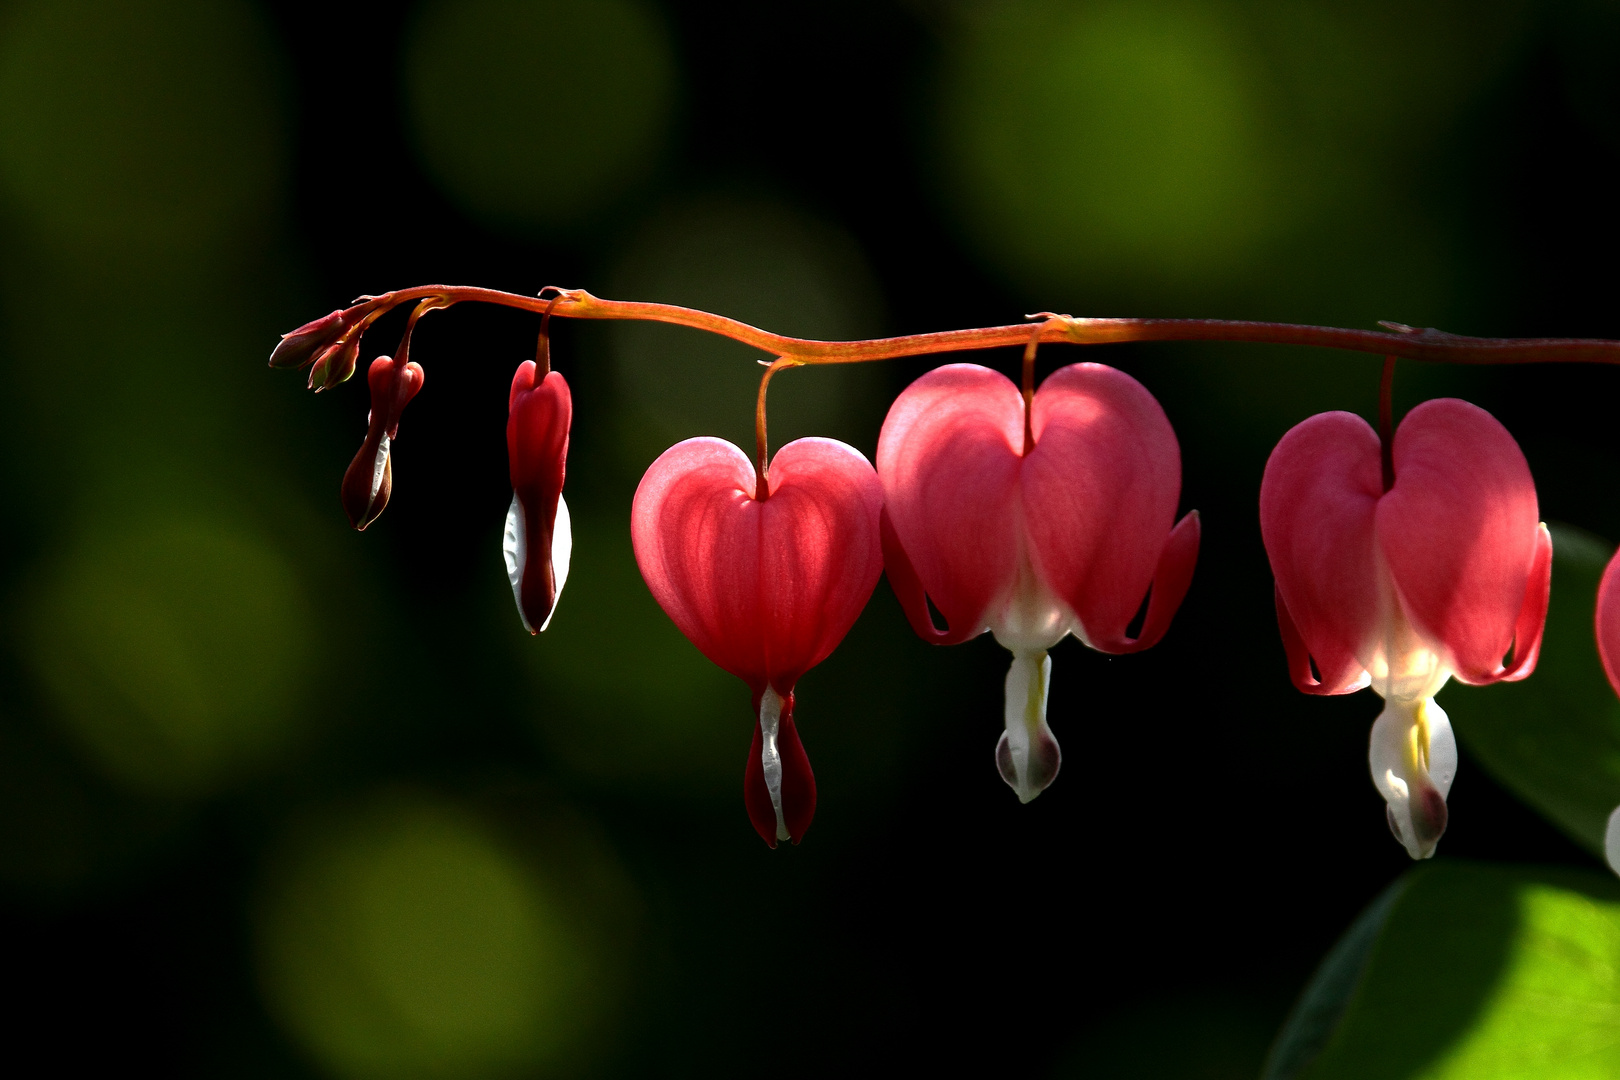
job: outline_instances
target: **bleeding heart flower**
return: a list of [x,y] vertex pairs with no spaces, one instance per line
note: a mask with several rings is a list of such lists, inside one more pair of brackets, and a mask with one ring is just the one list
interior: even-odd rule
[[538,367],[533,360],[519,366],[510,389],[507,434],[510,478],[514,493],[506,521],[502,550],[515,600],[525,628],[533,634],[546,630],[567,577],[571,553],[571,524],[567,506],[562,496],[571,419],[571,393],[561,374],[553,370],[537,381]]
[[[886,495],[882,534],[888,576],[915,631],[927,641],[952,645],[989,630],[1014,656],[1005,687],[1005,728],[996,749],[997,769],[1023,802],[1030,801],[1055,779],[1062,757],[1045,719],[1050,666],[1047,651],[1069,632],[1103,653],[1132,653],[1159,641],[1189,587],[1200,539],[1196,511],[1174,523],[1180,487],[1179,446],[1167,418],[1153,396],[1130,376],[1101,364],[1073,364],[1051,374],[1035,394],[1028,414],[1018,387],[997,372],[971,363],[943,366],[919,378],[897,398],[885,419],[878,447],[878,471]],[[1135,638],[1126,631],[1150,594],[1144,623]],[[929,602],[944,616],[945,628],[935,628]]]
[[1452,674],[1470,686],[1525,678],[1534,669],[1548,605],[1552,538],[1538,519],[1537,498],[1528,465],[1512,436],[1486,411],[1457,399],[1423,402],[1406,416],[1393,437],[1393,481],[1386,491],[1379,436],[1362,418],[1341,411],[1315,415],[1287,432],[1268,460],[1261,489],[1260,515],[1263,538],[1276,581],[1276,606],[1293,682],[1308,694],[1340,694],[1371,685],[1387,703],[1372,729],[1369,758],[1373,779],[1386,801],[1389,826],[1413,858],[1430,858],[1447,822],[1446,800],[1458,757],[1448,717],[1432,698]]
[[424,370],[415,362],[398,363],[385,355],[373,361],[367,376],[372,402],[368,418],[368,431],[362,446],[346,471],[340,490],[341,501],[354,529],[363,530],[382,513],[390,498],[392,482],[391,443],[396,438],[403,408],[423,388]]
[[794,722],[794,686],[803,673],[829,656],[864,608],[883,568],[878,525],[883,493],[871,464],[855,449],[831,439],[811,438],[790,442],[777,453],[768,468],[768,498],[756,499],[756,471],[747,456],[729,441],[696,437],[664,451],[643,477],[632,504],[632,538],[638,565],[654,597],[679,628],[711,661],[750,684],[757,720],[745,776],[745,803],[755,828],[772,848],[781,839],[801,840],[816,807],[814,779]]

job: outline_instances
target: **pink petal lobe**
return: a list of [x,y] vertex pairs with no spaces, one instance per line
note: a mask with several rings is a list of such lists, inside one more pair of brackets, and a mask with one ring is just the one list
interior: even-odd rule
[[[1175,434],[1156,399],[1131,376],[1105,365],[1086,363],[1065,366],[1048,377],[1036,391],[1031,418],[1035,447],[1022,461],[1022,506],[1034,571],[1077,616],[1089,645],[1112,653],[1146,647],[1125,637],[1125,630],[1140,608],[1157,571],[1173,524],[1180,492],[1180,454]],[[1196,518],[1178,548],[1167,592],[1184,594],[1197,544]],[[1155,629],[1161,636],[1181,596],[1166,596]]]
[[1596,643],[1604,669],[1616,694],[1620,694],[1620,551],[1617,552],[1605,569],[1598,589],[1595,616]]
[[[1356,688],[1367,663],[1366,651],[1378,627],[1378,582],[1374,536],[1382,485],[1379,438],[1365,420],[1344,411],[1314,415],[1288,431],[1269,457],[1262,480],[1260,506],[1262,536],[1275,579],[1285,646],[1295,635],[1304,652],[1290,647],[1290,666],[1296,685],[1308,692],[1334,694]],[[1321,677],[1306,685],[1312,658]]]
[[1123,633],[1096,643],[1096,647],[1105,652],[1117,654],[1132,653],[1151,647],[1162,639],[1190,586],[1196,564],[1201,536],[1201,519],[1197,511],[1191,511],[1181,519],[1169,535],[1154,574],[1143,625],[1136,639],[1124,637]]
[[1014,586],[1020,553],[1018,484],[1022,461],[1023,403],[1018,389],[1005,376],[976,364],[951,364],[932,370],[912,383],[891,406],[879,437],[877,461],[894,548],[904,552],[908,568],[895,576],[897,589],[905,587],[913,599],[901,598],[915,629],[929,625],[925,601],[919,606],[913,580],[949,624],[947,635],[924,634],[925,639],[953,643],[982,633],[988,608]]
[[868,599],[883,568],[878,521],[882,497],[876,474],[857,450],[829,439],[800,439],[781,448],[771,466],[770,497],[762,503],[754,500],[755,469],[739,448],[722,440],[698,437],[673,446],[650,467],[637,490],[632,509],[632,540],[641,572],[656,599],[682,632],[713,662],[750,683],[757,692],[768,682],[785,696],[803,672],[826,657],[848,631]]
[[1380,502],[1376,514],[1378,545],[1410,619],[1423,634],[1446,649],[1448,666],[1466,683],[1493,682],[1503,676],[1503,658],[1514,640],[1539,544],[1537,499],[1529,468],[1516,442],[1501,424],[1479,407],[1456,399],[1436,399],[1415,407],[1398,426],[1394,442],[1395,484]]
[[1501,676],[1501,681],[1519,681],[1532,674],[1538,660],[1550,598],[1553,546],[1549,530],[1544,523],[1538,526],[1536,555],[1527,581],[1526,594],[1518,618],[1514,639],[1512,663]]
[[802,673],[825,659],[848,632],[869,600],[883,569],[879,522],[884,496],[875,470],[860,453],[842,442],[823,438],[804,438],[788,443],[770,460],[768,500],[761,506],[764,539],[759,570],[765,619],[772,632],[767,636],[768,670],[780,693],[790,689]]

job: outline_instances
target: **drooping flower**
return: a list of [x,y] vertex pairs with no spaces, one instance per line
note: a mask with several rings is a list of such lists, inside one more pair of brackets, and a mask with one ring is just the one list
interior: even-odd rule
[[1370,684],[1386,703],[1371,732],[1369,760],[1374,782],[1386,801],[1389,827],[1414,859],[1431,857],[1447,822],[1446,798],[1458,760],[1449,718],[1433,698],[1451,675],[1472,686],[1521,679],[1531,674],[1537,659],[1550,591],[1551,537],[1539,520],[1535,489],[1527,463],[1512,436],[1486,411],[1457,399],[1439,399],[1414,407],[1395,432],[1390,458],[1394,472],[1387,490],[1379,436],[1362,418],[1341,411],[1315,415],[1288,431],[1268,459],[1259,499],[1262,534],[1276,582],[1276,607],[1292,679],[1300,690],[1314,694],[1347,694]]
[[397,437],[402,410],[423,387],[424,373],[420,365],[410,360],[400,365],[393,358],[382,356],[373,361],[367,375],[372,404],[368,417],[368,431],[362,446],[345,473],[340,490],[341,501],[353,527],[362,531],[382,513],[390,498],[392,485],[391,443]]
[[510,390],[507,435],[510,478],[514,493],[504,528],[503,553],[515,600],[525,628],[533,634],[546,630],[567,577],[571,553],[571,524],[567,505],[562,496],[571,419],[571,394],[562,374],[552,370],[539,379],[535,361],[525,361],[517,370]]
[[[1179,445],[1158,401],[1132,377],[1106,366],[1088,363],[1065,366],[1042,382],[1029,408],[1010,379],[976,364],[939,367],[910,384],[889,409],[878,445],[878,469],[886,499],[882,523],[886,571],[914,629],[926,641],[952,645],[989,630],[1014,656],[1005,687],[1004,730],[996,749],[997,769],[1023,802],[1028,802],[1055,779],[1062,756],[1045,718],[1050,667],[1047,651],[1069,632],[1096,650],[1117,654],[1145,649],[1161,639],[1189,586],[1200,540],[1196,511],[1175,522],[1180,486]],[[1147,596],[1145,620],[1134,638],[1127,632]],[[931,601],[947,625],[936,628],[928,608]]]
[[873,468],[859,452],[841,442],[820,438],[799,439],[781,448],[768,468],[768,498],[757,499],[755,467],[734,444],[714,438],[695,438],[668,449],[649,468],[633,497],[632,538],[639,569],[655,598],[685,636],[714,663],[750,684],[757,721],[745,773],[744,800],[754,827],[772,848],[781,840],[799,841],[810,824],[816,801],[814,778],[796,728],[794,690],[798,678],[829,655],[860,615],[883,569],[878,523],[883,494]]

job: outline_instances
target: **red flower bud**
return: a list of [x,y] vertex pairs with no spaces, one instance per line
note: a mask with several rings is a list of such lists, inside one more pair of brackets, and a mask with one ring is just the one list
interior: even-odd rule
[[567,576],[571,551],[571,526],[568,508],[562,496],[571,419],[571,393],[561,374],[553,370],[537,382],[538,366],[531,360],[519,366],[510,390],[507,435],[510,477],[514,493],[506,523],[503,551],[514,596],[525,629],[535,634],[546,629]]
[[310,369],[308,388],[317,392],[339,385],[351,377],[357,365],[361,341],[357,336],[332,343],[320,352]]
[[345,473],[340,491],[341,501],[354,529],[363,530],[380,515],[389,500],[392,482],[390,452],[392,439],[396,438],[403,408],[421,390],[424,380],[423,368],[411,361],[399,367],[391,357],[376,358],[367,373],[372,402],[365,441]]
[[269,363],[272,368],[299,369],[311,363],[330,345],[343,335],[359,317],[349,314],[357,309],[339,309],[306,324],[283,336],[272,352]]

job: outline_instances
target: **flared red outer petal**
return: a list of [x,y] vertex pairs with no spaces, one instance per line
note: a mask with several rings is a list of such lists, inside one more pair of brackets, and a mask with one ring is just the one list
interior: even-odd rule
[[[1021,554],[1019,480],[1022,465],[1023,403],[1017,387],[1003,375],[976,364],[951,364],[932,370],[909,385],[892,405],[883,424],[877,451],[878,472],[883,484],[888,562],[891,582],[915,630],[927,640],[946,645],[964,641],[986,630],[988,610],[1012,588]],[[927,607],[930,599],[948,625],[943,632],[933,628]]]
[[[1261,491],[1261,530],[1276,580],[1279,618],[1295,684],[1310,693],[1340,693],[1361,686],[1379,632],[1381,575],[1386,575],[1405,618],[1461,681],[1477,684],[1527,676],[1538,653],[1550,575],[1551,539],[1538,523],[1535,489],[1524,457],[1508,432],[1484,410],[1456,399],[1438,399],[1413,408],[1394,434],[1394,486],[1384,493],[1377,433],[1361,418],[1340,411],[1313,416],[1287,433],[1268,460]],[[1502,662],[1512,647],[1512,665]]]
[[[884,551],[892,584],[913,626],[924,639],[947,645],[971,638],[993,624],[1016,584],[1021,560],[1028,558],[1036,579],[1078,624],[1074,628],[1091,646],[1110,652],[1134,652],[1161,637],[1189,584],[1198,544],[1198,518],[1190,514],[1169,541],[1180,485],[1179,446],[1157,400],[1133,378],[1107,366],[1087,363],[1067,366],[1047,377],[1035,395],[1031,424],[1035,445],[1026,457],[1023,451],[1023,401],[1009,379],[977,364],[946,365],[922,376],[903,392],[888,412],[879,441],[878,467],[885,491]],[[1133,640],[1124,634],[1153,583],[1156,590],[1142,634]],[[948,624],[943,631],[933,625],[927,606],[930,599]]]
[[800,843],[812,820],[816,804],[816,787],[808,756],[799,737],[793,717],[794,695],[790,692],[784,698],[767,687],[754,695],[757,720],[744,777],[745,807],[757,832],[773,849],[781,839]]
[[1536,493],[1528,465],[1512,435],[1486,411],[1458,399],[1436,399],[1417,406],[1401,421],[1394,440],[1395,486],[1379,501],[1376,525],[1381,552],[1414,626],[1431,640],[1445,644],[1448,665],[1462,682],[1477,684],[1497,681],[1509,672],[1502,662],[1514,642],[1541,544]]
[[559,506],[564,480],[571,419],[571,393],[561,374],[553,371],[538,380],[536,363],[528,360],[518,367],[510,390],[507,432],[510,478],[514,493],[514,507],[509,513],[509,531],[513,533],[508,568],[521,618],[532,634],[546,627],[555,606],[567,565],[554,560],[554,540],[560,539],[571,548],[571,538],[557,537]]
[[1620,696],[1620,551],[1616,552],[1605,570],[1598,590],[1595,617],[1596,642],[1601,660],[1612,687]]
[[[1035,572],[1078,618],[1085,643],[1108,653],[1130,652],[1153,644],[1164,632],[1189,585],[1198,547],[1199,525],[1195,514],[1181,524],[1173,543],[1168,543],[1180,492],[1180,455],[1174,432],[1157,400],[1131,376],[1105,365],[1083,362],[1054,371],[1036,390],[1031,417],[1035,446],[1023,460],[1022,493],[1024,516]],[[1156,591],[1140,638],[1125,636],[1152,583]]]
[[755,500],[755,468],[743,452],[726,441],[707,437],[687,440],[665,451],[642,478],[632,505],[632,540],[640,570],[655,598],[679,628],[711,661],[748,682],[757,695],[767,683],[785,697],[804,672],[825,658],[848,631],[869,598],[883,567],[878,525],[883,492],[870,463],[854,448],[833,440],[812,437],[787,444],[771,460],[768,499]]
[[[1260,503],[1262,536],[1276,582],[1278,614],[1294,682],[1303,691],[1320,694],[1344,693],[1366,685],[1366,645],[1376,634],[1379,618],[1374,520],[1382,491],[1380,444],[1376,433],[1362,418],[1343,411],[1314,415],[1288,431],[1269,457],[1262,481]],[[1311,678],[1312,659],[1319,677]]]

